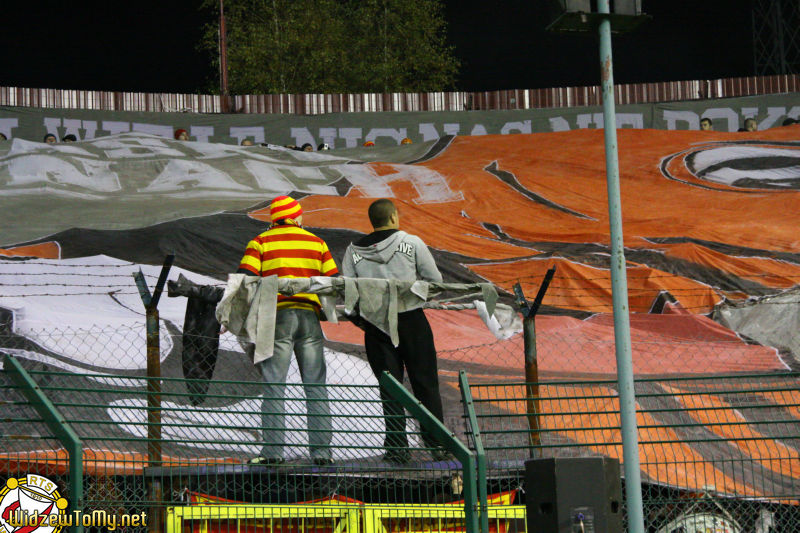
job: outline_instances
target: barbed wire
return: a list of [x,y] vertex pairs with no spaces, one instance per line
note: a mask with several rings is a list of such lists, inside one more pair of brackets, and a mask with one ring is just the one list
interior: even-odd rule
[[[92,277],[111,278],[109,277],[118,278],[131,278],[133,273],[117,274],[78,273],[54,271],[55,272],[4,272],[0,271],[0,276],[8,276],[12,275],[27,276],[76,276],[94,278]],[[158,279],[159,276],[143,273],[144,277],[154,279]]]
[[[109,291],[107,292],[85,292],[63,293],[48,293],[26,294],[16,294],[11,296],[15,298],[38,297],[55,297],[78,296],[118,295],[139,295],[139,291],[133,291],[129,292],[125,291]],[[0,299],[2,299],[1,295]]]
[[[772,273],[749,273],[740,275],[723,272],[720,272],[719,277],[729,276],[742,279],[757,278],[768,278],[772,277],[776,278],[795,279],[800,280],[800,273],[796,275]],[[627,275],[626,279],[630,280],[643,279],[679,279],[700,282],[699,280],[685,275],[677,274],[659,274],[655,275],[647,275],[639,276]],[[556,280],[568,280],[597,281],[610,280],[610,271],[608,276],[594,277],[570,276],[564,276],[557,273],[553,279]],[[544,279],[544,274],[531,274],[533,275],[519,276],[493,282],[497,284],[502,284],[514,282],[520,282],[524,280],[540,279]]]
[[37,265],[56,266],[60,268],[94,268],[98,267],[109,268],[128,268],[132,266],[136,267],[143,266],[151,266],[155,267],[158,265],[150,265],[139,263],[130,262],[123,264],[106,263],[98,264],[88,264],[62,263],[63,260],[38,261],[26,260],[23,261],[19,260],[15,261],[0,257],[0,261],[4,261],[9,264],[18,265]]

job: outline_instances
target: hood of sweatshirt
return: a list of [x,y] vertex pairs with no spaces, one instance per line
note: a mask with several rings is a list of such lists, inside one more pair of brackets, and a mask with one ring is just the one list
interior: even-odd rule
[[364,246],[359,246],[355,244],[351,245],[354,251],[360,255],[364,259],[384,264],[389,262],[393,254],[397,251],[399,243],[409,234],[401,230],[390,234],[386,239],[370,245]]

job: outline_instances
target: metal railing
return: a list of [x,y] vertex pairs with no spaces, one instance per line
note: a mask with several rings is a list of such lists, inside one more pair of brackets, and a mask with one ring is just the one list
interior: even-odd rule
[[[281,113],[305,115],[328,113],[410,111],[512,110],[519,109],[571,107],[601,105],[600,86],[573,87],[462,92],[408,93],[240,95],[230,97],[232,110],[238,113]],[[84,109],[122,111],[220,113],[222,109],[221,95],[211,95],[121,92],[8,87],[0,87],[0,105],[43,108]],[[614,89],[616,102],[621,105],[771,94],[800,91],[800,74],[702,80],[694,80],[616,85]]]
[[[637,378],[635,382],[645,522],[650,531],[661,531],[671,522],[694,513],[707,512],[734,520],[745,531],[755,531],[759,523],[774,523],[777,531],[795,531],[800,525],[800,373]],[[475,410],[472,431],[479,432],[487,458],[487,478],[502,474],[504,484],[498,490],[525,486],[523,462],[534,457],[586,457],[602,455],[622,460],[622,436],[620,430],[619,399],[615,380],[544,380],[539,383],[539,413],[530,413],[524,396],[528,383],[476,380],[462,384],[470,393]],[[530,415],[538,418],[538,425],[531,429]],[[515,479],[508,472],[517,472]]]

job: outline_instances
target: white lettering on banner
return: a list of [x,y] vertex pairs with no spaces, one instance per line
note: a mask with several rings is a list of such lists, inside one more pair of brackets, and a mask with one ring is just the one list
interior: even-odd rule
[[411,165],[393,164],[388,164],[383,167],[391,167],[395,172],[379,176],[370,165],[336,165],[329,168],[341,172],[364,196],[372,198],[391,197],[395,196],[389,184],[394,181],[407,181],[411,183],[418,195],[414,200],[415,203],[438,203],[463,200],[463,192],[451,190],[445,177],[436,171],[425,167]]
[[[734,132],[739,128],[739,118],[737,113],[731,108],[711,108],[702,113],[701,118],[707,118],[713,121],[721,119],[727,121],[727,131]],[[720,131],[726,131],[725,129],[719,128]],[[699,126],[699,120],[698,122],[698,128]]]
[[460,131],[460,123],[443,123],[443,129],[446,135],[457,135]]
[[60,118],[46,117],[43,120],[47,133],[55,135],[58,139],[59,132],[58,129],[61,125],[62,119]]
[[786,107],[767,107],[767,115],[759,124],[759,130],[771,128],[771,127],[780,125],[780,121],[786,114]]
[[130,131],[130,122],[114,121],[102,121],[102,129],[109,132],[110,135],[113,135],[121,133],[125,133]]
[[0,133],[3,133],[10,140],[13,136],[12,130],[18,126],[18,118],[0,118]]
[[518,131],[519,133],[528,134],[532,133],[531,120],[527,120],[520,122],[507,122],[501,129],[500,134],[508,134],[514,131]]
[[[418,126],[418,131],[422,136],[424,141],[436,140],[442,136],[433,123],[420,123]],[[461,123],[445,123],[443,126],[444,135],[458,135],[461,128]],[[487,135],[488,133],[486,127],[479,123],[474,125],[469,135]]]
[[288,191],[294,189],[294,184],[283,175],[277,171],[275,166],[258,161],[250,160],[245,160],[243,163],[244,167],[252,174],[256,181],[257,188],[262,190],[273,191]]
[[552,117],[548,119],[552,131],[556,132],[557,131],[567,131],[571,129],[569,124],[565,118],[560,116],[558,117]]
[[418,126],[418,130],[419,134],[423,136],[423,142],[438,139],[440,136],[433,123],[420,123]]
[[94,146],[103,149],[106,157],[111,158],[146,158],[154,155],[158,155],[170,157],[180,157],[185,155],[183,152],[169,147],[159,140],[151,138],[145,138],[141,139],[123,139],[101,140],[96,141]]
[[290,136],[295,140],[294,144],[297,146],[301,146],[307,143],[311,144],[312,146],[316,146],[314,138],[307,127],[298,128],[291,128]]
[[593,122],[593,118],[592,114],[579,114],[576,121],[578,129],[585,129],[589,128],[591,123]]
[[[708,118],[714,121],[727,121],[726,128],[716,127],[720,131],[736,132],[742,126],[745,118],[757,118],[761,109],[757,107],[742,107],[739,112],[729,107],[715,107],[706,109],[699,117],[694,111],[686,111],[664,110],[663,117],[667,124],[667,128],[671,130],[678,129],[699,129],[699,118]],[[766,111],[767,115],[758,124],[759,131],[779,125],[782,118],[787,117],[795,117],[800,115],[800,106],[794,106],[787,111],[785,107],[768,107]],[[678,128],[679,123],[685,123],[688,128]]]
[[237,144],[241,144],[241,141],[251,136],[256,144],[265,142],[265,134],[264,127],[243,127],[233,126],[229,128],[230,136],[236,139]]
[[481,135],[487,135],[487,131],[485,127],[481,124],[476,124],[470,133],[470,135],[474,136]]
[[79,119],[73,119],[63,118],[63,125],[65,129],[64,135],[71,134],[75,135],[78,140],[81,140],[80,129],[82,125],[82,121]]
[[399,146],[403,138],[407,137],[407,128],[399,128],[395,129],[391,128],[373,128],[366,134],[365,141],[374,141],[380,137],[389,137],[395,140]]
[[293,189],[313,194],[328,195],[338,195],[335,187],[318,183],[312,183],[321,181],[325,182],[329,180],[318,167],[286,167],[280,166],[275,169],[291,182]]
[[108,192],[121,190],[118,174],[110,169],[111,162],[107,161],[102,161],[83,159],[79,160],[84,168],[85,175],[94,183],[99,183],[103,189],[96,189],[104,192]]
[[371,198],[394,197],[394,194],[387,181],[380,176],[368,165],[335,165],[330,168],[338,171],[366,197]]
[[199,141],[188,143],[183,143],[181,147],[190,155],[199,154],[198,158],[207,159],[219,159],[241,154],[243,149],[237,146],[226,144],[204,142]]
[[744,119],[745,118],[755,118],[758,113],[759,109],[760,108],[754,107],[745,107],[741,108],[741,113]]
[[339,128],[339,137],[345,139],[345,146],[348,148],[355,147],[359,145],[359,141],[362,136],[362,128]]
[[[128,196],[154,194],[184,198],[193,197],[214,198],[224,195],[234,197],[249,197],[256,191],[268,191],[273,194],[283,191],[292,190],[321,195],[338,196],[342,193],[333,184],[344,177],[366,197],[394,197],[392,184],[401,180],[414,186],[416,203],[439,203],[464,199],[462,193],[451,189],[446,178],[435,170],[420,166],[397,164],[385,165],[379,173],[373,165],[349,165],[338,162],[329,166],[331,159],[314,154],[297,154],[308,166],[277,163],[266,156],[238,147],[199,142],[185,143],[150,135],[130,133],[88,141],[82,145],[64,144],[48,146],[38,142],[13,139],[12,153],[0,160],[0,174],[15,191],[46,188],[49,194],[101,199],[107,194],[121,192]],[[216,163],[220,152],[228,155],[222,164]],[[132,165],[125,162],[132,159],[149,163]],[[198,154],[210,153],[206,160],[198,160]],[[218,153],[211,154],[211,147],[216,147]]]
[[[190,128],[190,135],[195,138],[199,142],[208,143],[210,137],[214,135],[214,126],[196,126],[192,125]],[[263,132],[261,137],[263,138]]]
[[116,174],[112,172],[105,172],[93,162],[83,162],[84,168],[90,168],[98,174],[86,175],[74,164],[54,156],[36,154],[12,159],[7,162],[9,174],[14,185],[27,185],[43,183],[78,186],[90,190],[100,192],[112,192],[120,189],[120,185]]
[[336,128],[319,128],[319,135],[321,139],[321,142],[328,144],[331,149],[335,148],[335,142],[337,130]]
[[174,135],[174,130],[172,126],[164,125],[141,123],[132,123],[132,131],[142,133],[152,134],[172,139]]
[[[642,129],[644,126],[644,116],[640,113],[616,113],[615,118],[616,128],[621,129],[627,126],[637,129]],[[603,113],[595,113],[590,116],[597,129],[601,129],[604,128],[604,117]],[[588,117],[591,115],[579,115],[579,128],[585,128],[589,126],[580,125],[580,119],[583,117]]]
[[83,120],[82,123],[85,133],[82,140],[93,140],[96,136],[96,132],[98,128],[98,124],[97,121],[91,120]]
[[[668,130],[684,129],[692,129],[696,130],[699,129],[699,119],[696,113],[689,111],[663,110],[663,119],[666,121]],[[688,128],[677,128],[677,122],[685,122],[688,126]]]
[[644,117],[642,113],[616,113],[616,124],[617,128],[623,128],[627,126],[636,129],[644,129]]
[[138,192],[181,192],[191,189],[203,188],[208,189],[235,190],[240,191],[253,189],[235,181],[226,173],[200,161],[192,161],[173,159],[168,162],[160,174],[146,187]]

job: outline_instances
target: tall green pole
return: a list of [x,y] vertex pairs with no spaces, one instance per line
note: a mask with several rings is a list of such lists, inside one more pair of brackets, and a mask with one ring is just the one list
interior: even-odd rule
[[[644,529],[640,465],[638,447],[638,436],[630,334],[629,310],[621,210],[618,155],[613,79],[610,17],[604,17],[599,26],[602,98],[603,102],[606,166],[611,246],[611,273],[615,340],[621,423],[628,523],[628,531],[632,533],[643,533]],[[610,15],[609,0],[598,0],[598,13]]]

